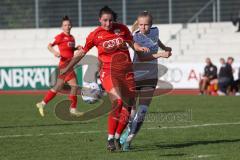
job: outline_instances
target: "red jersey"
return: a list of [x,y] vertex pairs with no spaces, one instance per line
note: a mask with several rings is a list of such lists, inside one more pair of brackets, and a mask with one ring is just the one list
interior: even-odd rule
[[[113,23],[111,30],[105,30],[105,29],[101,27],[97,27],[94,31],[89,34],[86,40],[86,43],[83,49],[87,53],[92,47],[96,46],[98,50],[98,58],[101,64],[103,69],[110,69],[110,67],[113,63],[114,61],[114,65],[119,65],[117,66],[123,68],[127,67],[123,65],[123,61],[131,62],[130,56],[126,42],[132,42],[133,40],[132,34],[126,26],[122,24],[117,23]],[[116,56],[114,55],[124,55],[121,57],[115,58]]]
[[55,37],[55,39],[53,43],[51,43],[52,46],[57,45],[59,49],[60,53],[60,61],[59,65],[61,66],[62,65],[67,61],[71,60],[71,59],[74,55],[75,41],[74,37],[71,35],[67,35],[62,32],[63,33],[61,33]]

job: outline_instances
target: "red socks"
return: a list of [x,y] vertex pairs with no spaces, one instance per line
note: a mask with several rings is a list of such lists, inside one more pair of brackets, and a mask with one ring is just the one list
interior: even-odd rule
[[123,106],[121,111],[119,120],[116,132],[117,134],[121,135],[127,124],[128,124],[129,116],[130,115],[128,110],[124,107]]
[[112,106],[112,110],[109,114],[108,119],[108,134],[110,135],[114,135],[116,131],[118,126],[118,122],[120,117],[120,115],[122,108],[123,103],[121,99],[118,99],[114,101],[112,105],[114,106]]
[[[56,96],[57,92],[53,92],[52,90],[49,90],[45,96],[43,100],[46,105],[49,101],[50,101]],[[77,96],[75,95],[69,95],[69,99],[71,102],[70,108],[76,108],[77,106]]]
[[46,104],[55,97],[57,93],[52,91],[53,90],[49,90],[45,96],[43,100],[45,104]]
[[77,106],[77,96],[75,95],[69,95],[69,99],[71,102],[70,108],[74,108],[74,110]]

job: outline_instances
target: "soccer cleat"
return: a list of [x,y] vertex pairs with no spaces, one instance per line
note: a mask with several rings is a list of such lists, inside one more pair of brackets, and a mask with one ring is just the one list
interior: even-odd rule
[[107,145],[107,149],[112,152],[113,151],[117,150],[116,149],[113,137],[112,139],[108,140]]
[[78,109],[72,108],[70,110],[70,114],[74,116],[83,116],[84,114],[84,112],[80,112],[76,110]]
[[114,139],[114,142],[116,150],[121,150],[121,148],[120,139]]
[[130,143],[126,141],[123,145],[122,148],[122,150],[126,152],[129,151],[130,151]]
[[45,113],[44,112],[44,105],[40,102],[36,104],[36,106],[38,109],[41,116],[44,117]]
[[220,96],[224,96],[227,95],[223,92],[219,90],[218,92],[217,90],[217,94]]
[[127,128],[123,134],[121,135],[120,139],[120,143],[121,145],[125,143],[128,137],[129,133],[129,129]]

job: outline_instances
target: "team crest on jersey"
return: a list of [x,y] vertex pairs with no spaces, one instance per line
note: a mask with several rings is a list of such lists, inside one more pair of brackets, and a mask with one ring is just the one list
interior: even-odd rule
[[114,32],[117,36],[118,35],[120,34],[120,29],[115,29]]
[[99,39],[103,39],[103,37],[101,35],[97,37]]
[[72,48],[76,47],[75,46],[75,43],[73,42],[68,42],[68,46]]

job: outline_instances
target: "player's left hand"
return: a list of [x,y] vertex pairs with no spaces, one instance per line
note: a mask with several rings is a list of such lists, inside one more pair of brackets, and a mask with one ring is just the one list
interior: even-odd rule
[[167,51],[171,52],[172,50],[172,48],[170,47],[165,47],[165,51]]
[[64,69],[60,69],[59,73],[60,75],[64,75],[67,71],[66,68],[62,68]]
[[84,47],[80,45],[77,45],[76,48],[78,50],[82,49]]
[[82,48],[78,49],[74,54],[74,57],[81,56],[85,55],[84,54],[84,52]]

